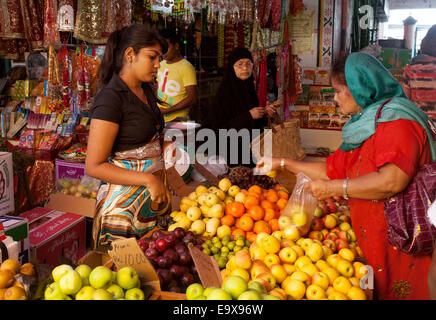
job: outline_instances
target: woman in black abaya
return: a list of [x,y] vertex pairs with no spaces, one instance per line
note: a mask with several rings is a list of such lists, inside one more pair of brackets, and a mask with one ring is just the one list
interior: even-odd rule
[[235,48],[229,56],[229,61],[228,66],[213,102],[212,107],[209,112],[206,121],[206,127],[211,128],[215,132],[217,140],[217,148],[216,153],[224,157],[228,166],[232,167],[240,165],[251,167],[255,166],[249,145],[243,144],[243,140],[239,137],[238,144],[238,148],[237,161],[233,161],[235,156],[230,149],[230,139],[234,140],[238,136],[233,136],[227,140],[227,155],[219,147],[219,138],[224,139],[225,135],[219,135],[219,129],[234,129],[238,131],[242,129],[247,129],[250,133],[250,143],[254,137],[252,129],[262,129],[267,125],[266,116],[272,116],[275,111],[275,107],[269,106],[264,108],[257,105],[259,104],[254,84],[253,73],[253,59],[249,50],[244,48]]

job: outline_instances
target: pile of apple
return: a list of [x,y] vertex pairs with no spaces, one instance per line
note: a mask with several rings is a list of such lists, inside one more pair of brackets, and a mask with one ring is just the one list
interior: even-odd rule
[[201,284],[197,283],[191,285],[187,288],[186,293],[187,300],[282,300],[275,295],[267,294],[264,286],[257,281],[253,281],[249,283],[244,279],[237,275],[227,277],[223,282],[221,288],[213,287],[204,288]]
[[349,300],[366,300],[366,295],[360,286],[361,279],[367,274],[367,269],[361,262],[357,261],[354,252],[348,248],[343,248],[336,254],[319,240],[301,237],[293,238],[281,231],[270,235],[263,233],[257,234],[256,241],[251,244],[248,253],[242,250],[237,252],[228,262],[225,269],[221,270],[223,281],[232,276],[240,276],[248,283],[257,282],[264,287],[266,293],[277,297],[283,300],[289,299],[296,300],[304,299],[313,300],[325,299],[334,300],[340,299]]
[[6,259],[1,263],[0,268],[0,300],[27,300],[28,298],[26,292],[21,283],[14,277],[18,274],[22,274],[28,276],[35,276],[35,272],[33,264],[29,263],[22,264],[16,259]]
[[249,248],[251,244],[244,236],[240,236],[235,240],[231,241],[230,236],[227,235],[221,238],[215,236],[211,239],[206,240],[202,245],[202,251],[206,254],[213,257],[217,262],[220,269],[224,269],[228,261],[234,254],[240,250],[244,250],[248,252]]
[[215,186],[208,188],[202,185],[198,186],[194,191],[186,197],[181,198],[180,211],[175,211],[170,214],[175,223],[169,226],[168,230],[171,231],[178,227],[185,229],[206,237],[211,237],[217,235],[221,238],[225,235],[229,235],[234,239],[241,235],[251,241],[260,230],[270,233],[278,229],[278,219],[287,202],[289,195],[285,189],[277,185],[272,189],[263,189],[258,185],[251,186],[248,190],[242,189],[236,185],[232,185],[228,177],[220,180],[217,187]]
[[329,247],[335,254],[343,248],[348,248],[352,250],[356,256],[363,257],[363,253],[358,245],[355,233],[352,228],[348,201],[341,197],[334,197],[323,201],[319,201],[317,208],[315,210],[308,237],[312,239],[321,241],[323,245]]
[[89,198],[94,199],[96,198],[99,185],[94,179],[89,179],[82,181],[79,179],[63,178],[58,180],[57,181],[57,190],[61,193],[68,195],[73,195],[73,196]]
[[189,285],[199,280],[198,274],[188,248],[190,243],[202,251],[203,240],[190,231],[186,231],[179,227],[167,233],[160,230],[155,230],[151,236],[138,240],[139,245],[146,256],[155,269],[160,281],[161,289],[165,291],[178,292],[184,292]]
[[56,267],[52,270],[52,277],[54,281],[45,288],[44,295],[44,300],[141,300],[145,299],[144,293],[140,288],[141,282],[135,269],[131,267],[126,267],[122,268],[117,271],[113,271],[105,266],[99,266],[93,269],[84,264],[78,266],[74,269],[71,265],[63,264]]

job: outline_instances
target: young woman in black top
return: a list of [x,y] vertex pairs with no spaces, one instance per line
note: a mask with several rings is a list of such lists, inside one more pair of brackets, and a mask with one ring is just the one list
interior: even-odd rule
[[164,126],[163,117],[156,103],[157,99],[151,86],[159,68],[162,55],[167,49],[166,41],[154,31],[143,25],[132,25],[112,33],[107,41],[105,53],[98,72],[99,81],[101,89],[97,94],[91,112],[91,120],[86,167],[86,173],[107,183],[100,188],[97,199],[97,212],[94,220],[93,233],[94,248],[105,250],[114,239],[125,237],[141,237],[156,225],[157,215],[166,214],[170,208],[162,152],[162,133]]

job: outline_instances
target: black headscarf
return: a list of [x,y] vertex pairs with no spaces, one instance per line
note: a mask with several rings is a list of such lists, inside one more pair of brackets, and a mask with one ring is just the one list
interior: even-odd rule
[[[253,62],[251,52],[245,48],[238,47],[233,50],[229,56],[228,65],[214,99],[213,104],[208,113],[206,121],[206,127],[213,129],[216,133],[220,129],[234,129],[238,130],[243,129],[262,129],[266,122],[266,118],[253,120],[249,111],[253,108],[258,106],[259,104],[254,84],[254,79],[252,74],[247,80],[242,80],[237,77],[234,71],[234,64],[241,59],[248,59]],[[250,166],[255,165],[251,162]],[[241,156],[238,157],[241,161]]]

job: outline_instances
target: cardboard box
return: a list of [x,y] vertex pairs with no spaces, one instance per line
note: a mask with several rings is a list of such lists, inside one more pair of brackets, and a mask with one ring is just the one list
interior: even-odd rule
[[71,195],[67,195],[60,193],[55,193],[50,196],[50,200],[46,203],[45,208],[54,210],[58,210],[84,216],[86,217],[93,218],[95,214],[96,200],[82,197],[78,197]]
[[3,215],[11,213],[15,211],[14,202],[14,197],[13,174],[13,170],[12,153],[6,152],[0,152],[0,215]]
[[85,254],[86,242],[86,228],[85,217],[71,213],[45,208],[35,208],[20,215],[20,217],[27,219],[29,224],[29,233],[30,257],[44,263],[56,266],[60,264],[59,257],[64,257],[73,261],[77,261]]
[[19,256],[19,260],[21,264],[27,263],[30,261],[29,256],[29,238],[28,219],[24,218],[9,216],[0,216],[0,221],[3,225],[5,230],[5,234],[12,237],[14,241],[18,241]]
[[83,176],[85,175],[85,165],[84,163],[76,162],[71,162],[59,159],[56,159],[55,164],[55,169],[56,181],[57,181],[64,178],[79,179]]

